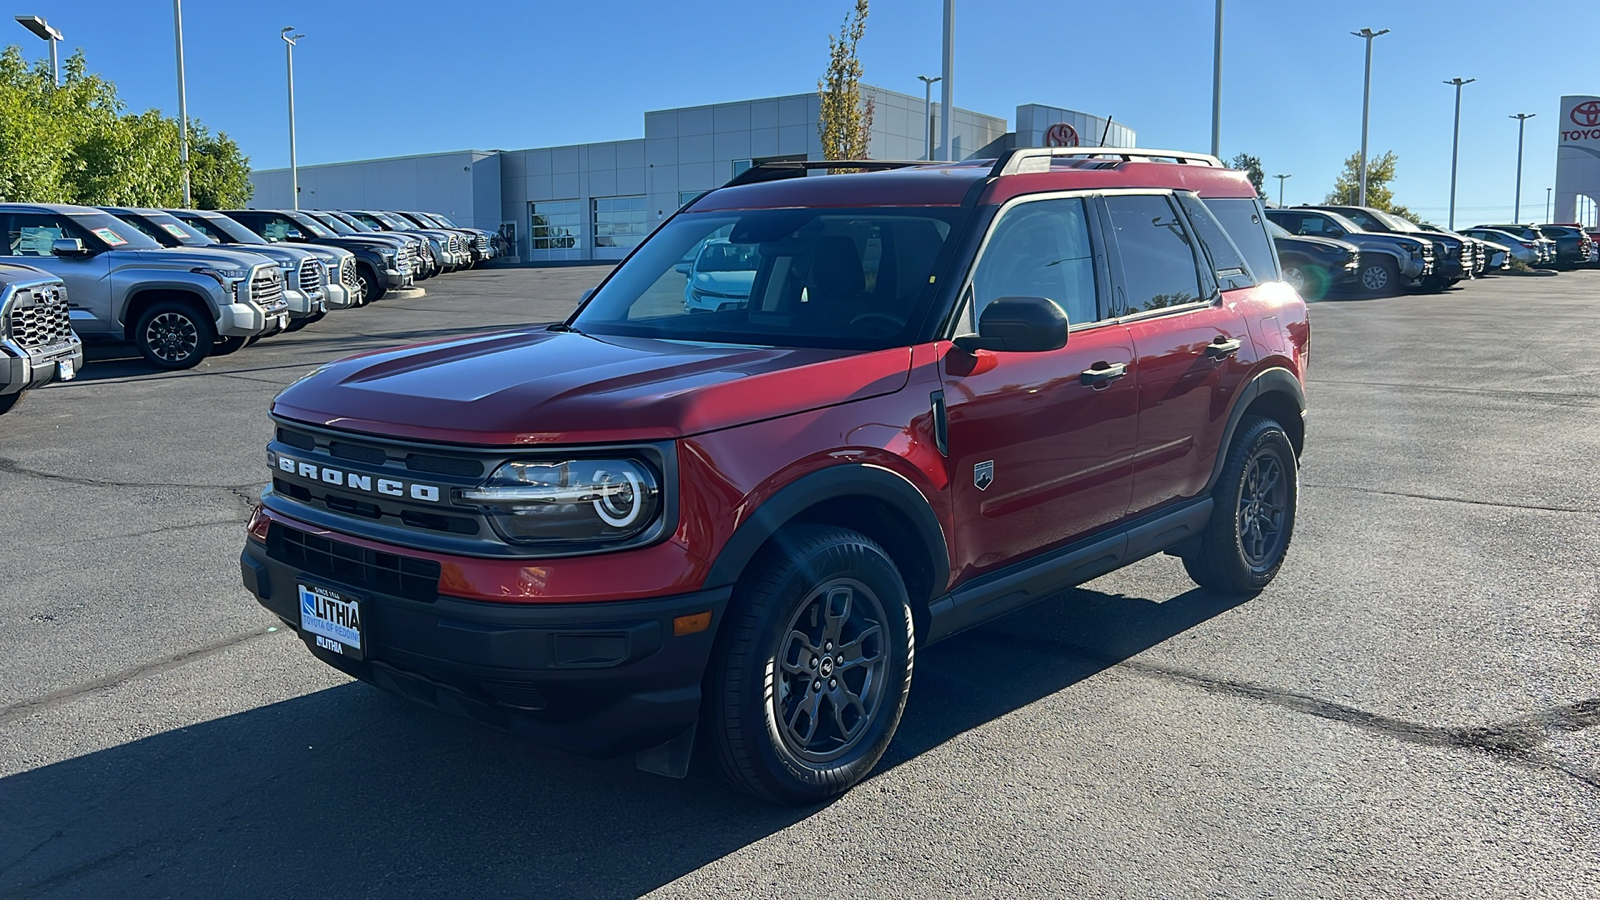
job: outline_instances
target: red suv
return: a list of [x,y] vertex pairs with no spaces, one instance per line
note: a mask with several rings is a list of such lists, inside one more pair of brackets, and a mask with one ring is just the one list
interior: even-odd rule
[[[618,266],[565,322],[364,354],[326,365],[277,396],[268,455],[273,480],[251,522],[242,560],[244,584],[327,664],[399,695],[585,755],[636,752],[642,769],[682,776],[697,738],[732,783],[765,798],[802,804],[840,793],[870,773],[892,739],[911,687],[914,650],[1155,553],[1177,554],[1200,585],[1224,592],[1258,592],[1282,566],[1295,520],[1309,330],[1304,303],[1283,283],[1252,185],[1210,157],[1161,151],[1017,149],[996,160],[952,164],[848,163],[862,172],[821,176],[814,162],[760,165],[675,214]],[[726,241],[750,272],[736,300],[710,309],[686,304],[685,260],[710,241]]]

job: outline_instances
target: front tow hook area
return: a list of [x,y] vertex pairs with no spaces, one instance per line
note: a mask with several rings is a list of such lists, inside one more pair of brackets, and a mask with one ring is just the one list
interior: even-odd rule
[[693,752],[698,721],[696,720],[674,738],[655,746],[636,753],[636,766],[640,771],[681,780],[687,776]]

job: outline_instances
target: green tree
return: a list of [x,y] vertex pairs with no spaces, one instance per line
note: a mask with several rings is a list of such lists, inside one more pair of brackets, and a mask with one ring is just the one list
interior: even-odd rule
[[846,15],[840,34],[829,36],[830,56],[825,76],[818,81],[821,111],[818,127],[825,159],[833,160],[864,159],[868,157],[874,106],[870,99],[862,99],[860,86],[863,70],[857,51],[857,45],[863,35],[868,11],[868,0],[856,0],[854,11]]
[[[177,121],[154,110],[128,114],[112,82],[89,72],[81,49],[65,62],[63,83],[56,89],[46,63],[27,64],[19,47],[11,46],[0,52],[0,199],[11,201],[76,203],[87,205],[173,206],[182,202],[182,174]],[[249,198],[248,160],[225,134],[212,135],[199,123],[191,120],[191,166],[193,195],[197,205],[241,204]]]
[[1228,164],[1230,168],[1246,172],[1249,180],[1255,188],[1260,199],[1266,200],[1267,196],[1264,189],[1264,181],[1265,175],[1261,160],[1257,157],[1241,152],[1231,159]]
[[[1395,203],[1389,184],[1396,177],[1398,158],[1391,150],[1377,157],[1369,157],[1367,167],[1367,206],[1392,213],[1398,216],[1415,221],[1415,217],[1408,209]],[[1359,203],[1360,193],[1360,156],[1359,152],[1348,157],[1332,191],[1327,196],[1325,203],[1341,205],[1355,205]]]

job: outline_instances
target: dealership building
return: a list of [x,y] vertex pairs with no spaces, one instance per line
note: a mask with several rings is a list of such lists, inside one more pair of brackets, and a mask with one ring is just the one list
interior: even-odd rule
[[1554,222],[1597,224],[1597,211],[1600,207],[1600,97],[1585,95],[1562,96],[1554,203]]
[[[819,135],[820,97],[814,93],[646,112],[640,139],[518,150],[462,151],[299,167],[301,208],[429,210],[446,214],[459,224],[500,230],[515,239],[518,258],[529,263],[620,259],[664,218],[701,193],[721,185],[754,164],[770,161],[824,159]],[[1065,146],[1135,147],[1135,132],[1121,124],[1084,113],[1030,103],[1015,109],[1015,131],[1004,118],[955,107],[950,122],[951,158],[986,157],[1013,147]],[[874,108],[869,156],[875,159],[922,159],[942,129],[942,108],[934,104],[932,129],[928,129],[924,98],[863,85],[862,93]],[[254,171],[252,208],[284,208],[292,205],[289,169]]]

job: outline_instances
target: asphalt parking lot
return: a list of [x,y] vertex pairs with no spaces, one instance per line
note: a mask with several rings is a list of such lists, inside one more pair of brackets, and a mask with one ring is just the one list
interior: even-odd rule
[[430,284],[426,298],[382,301],[179,374],[156,374],[121,348],[95,348],[81,380],[41,390],[0,421],[0,897],[104,897],[773,896],[1349,896],[1595,897],[1600,890],[1600,362],[1600,272],[1484,279],[1443,295],[1317,304],[1312,311],[1311,416],[1298,533],[1281,577],[1259,598],[1237,603],[1194,589],[1176,560],[1159,556],[919,653],[911,706],[877,775],[823,809],[777,809],[732,793],[702,763],[682,782],[638,773],[630,760],[587,762],[410,706],[321,665],[240,587],[237,559],[250,500],[266,481],[267,401],[321,361],[367,349],[561,316],[603,269],[477,271]]

